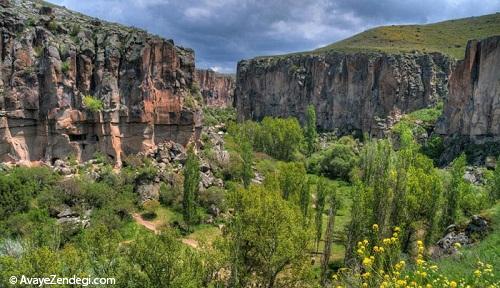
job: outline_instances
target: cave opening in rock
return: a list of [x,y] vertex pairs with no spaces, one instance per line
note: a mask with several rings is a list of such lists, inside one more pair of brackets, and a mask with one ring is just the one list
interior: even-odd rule
[[70,141],[74,142],[77,141],[75,142],[81,141],[85,141],[87,138],[87,134],[69,134],[69,137]]

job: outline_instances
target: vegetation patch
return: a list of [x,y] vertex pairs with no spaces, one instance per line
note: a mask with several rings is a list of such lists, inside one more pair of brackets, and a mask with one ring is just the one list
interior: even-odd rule
[[104,107],[102,100],[96,98],[90,95],[87,95],[83,97],[83,103],[85,107],[86,108],[90,111],[95,113],[96,112],[102,111]]

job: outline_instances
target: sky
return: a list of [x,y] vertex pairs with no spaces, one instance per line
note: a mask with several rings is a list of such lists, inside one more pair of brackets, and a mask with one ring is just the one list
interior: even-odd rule
[[85,14],[113,22],[134,26],[169,39],[174,39],[176,44],[194,49],[196,54],[196,67],[201,68],[208,68],[225,73],[234,73],[239,60],[260,56],[312,50],[332,43],[368,29],[379,25],[430,23],[449,19],[483,15],[500,11],[500,0],[317,0],[50,0],[48,1]]

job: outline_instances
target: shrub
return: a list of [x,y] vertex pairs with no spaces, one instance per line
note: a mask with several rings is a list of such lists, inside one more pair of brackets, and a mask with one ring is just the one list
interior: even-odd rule
[[47,27],[50,31],[54,32],[57,31],[58,27],[58,25],[56,21],[55,20],[51,20],[51,21],[47,23]]
[[366,239],[357,243],[356,252],[360,264],[358,269],[340,269],[338,273],[333,276],[333,283],[332,287],[381,287],[385,288],[396,287],[497,287],[497,283],[493,269],[493,265],[484,263],[479,260],[476,267],[467,267],[467,269],[475,270],[468,273],[475,275],[469,279],[462,278],[458,279],[451,279],[442,274],[439,267],[433,263],[424,259],[425,249],[423,241],[416,240],[416,257],[411,259],[413,266],[400,258],[400,246],[399,244],[402,239],[399,227],[394,228],[392,237],[378,240],[378,225],[373,225],[375,231],[374,236],[376,240],[371,242]]
[[345,180],[349,180],[349,174],[352,169],[358,162],[359,158],[357,152],[357,144],[352,137],[344,137],[332,144],[326,149],[312,155],[307,162],[307,167],[309,172],[314,174],[327,176],[333,178],[339,178]]
[[489,207],[489,202],[488,195],[486,191],[480,187],[475,186],[465,182],[463,182],[460,187],[460,193],[461,197],[459,205],[464,215],[469,217],[476,214]]
[[299,152],[304,140],[304,136],[303,131],[297,119],[293,118],[277,118],[267,117],[260,123],[249,121],[242,123],[231,125],[229,129],[229,132],[232,137],[238,141],[238,139],[249,139],[256,152],[263,152],[279,160],[288,161],[292,161]]
[[68,74],[67,73],[70,69],[70,62],[68,61],[63,61],[65,62],[62,62],[61,66],[61,70],[64,74]]
[[104,107],[102,100],[96,98],[90,95],[87,95],[83,97],[83,102],[84,106],[90,111],[93,112],[97,112],[101,111]]
[[223,108],[217,108],[205,107],[203,110],[204,124],[208,126],[212,126],[223,123],[228,124],[228,123],[236,121],[236,111],[235,109],[231,107]]
[[432,159],[433,159],[435,164],[437,164],[437,162],[444,151],[445,149],[442,136],[437,135],[432,135],[427,141],[421,148],[422,153]]
[[73,24],[75,25],[72,25],[70,32],[70,36],[75,37],[76,37],[81,30],[81,26],[77,24]]
[[182,201],[183,190],[182,192],[182,179],[178,179],[176,184],[172,185],[164,183],[161,183],[160,190],[160,203],[165,206],[168,206],[178,208]]
[[218,208],[222,210],[223,207],[224,209],[225,202],[224,204],[225,196],[225,190],[222,188],[214,186],[213,186],[200,192],[199,197],[199,201],[201,206],[206,209],[209,209],[211,205],[213,205]]
[[144,218],[150,220],[156,218],[157,215],[156,212],[160,205],[160,203],[156,200],[149,200],[142,204],[142,206],[145,211],[142,215]]

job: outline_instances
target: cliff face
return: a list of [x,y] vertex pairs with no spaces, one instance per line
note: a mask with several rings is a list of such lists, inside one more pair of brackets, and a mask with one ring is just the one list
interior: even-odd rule
[[196,70],[196,79],[200,86],[200,91],[202,95],[203,99],[205,105],[209,107],[229,107],[233,106],[235,84],[235,80],[232,75],[220,74],[215,72],[211,70]]
[[[186,108],[185,101],[190,95],[194,78],[194,55],[192,50],[176,47],[173,43],[139,30],[104,22],[37,1],[11,1],[1,0],[0,5],[0,154],[0,161],[18,161],[53,160],[73,155],[82,160],[90,159],[97,150],[108,155],[119,163],[123,154],[134,153],[148,149],[165,140],[172,140],[185,144],[201,129],[200,112],[195,108]],[[87,94],[102,102],[104,108],[98,112],[91,112],[81,101]]]
[[239,120],[248,119],[260,120],[265,116],[277,116],[281,117],[294,116],[304,122],[306,108],[310,103],[316,107],[319,128],[326,130],[336,130],[342,134],[358,131],[380,136],[387,127],[401,114],[430,106],[443,99],[448,92],[447,83],[454,61],[441,54],[413,54],[391,55],[372,53],[349,54],[334,52],[318,55],[296,55],[253,59],[248,61],[241,61],[238,65],[237,84],[235,99]]
[[450,136],[462,136],[471,140],[476,143],[480,143],[486,141],[500,141],[500,36],[494,36],[481,41],[473,40],[468,43],[464,60],[459,61],[450,78],[450,90],[448,99],[445,103],[444,110],[444,114],[438,128],[438,132]]

